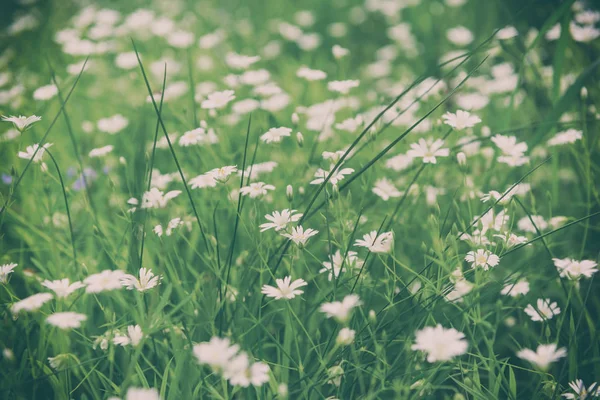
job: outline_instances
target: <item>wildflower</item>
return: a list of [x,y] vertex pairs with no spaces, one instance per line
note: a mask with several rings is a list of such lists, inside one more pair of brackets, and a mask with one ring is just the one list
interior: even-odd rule
[[465,46],[469,44],[473,41],[473,35],[471,31],[467,28],[463,26],[458,26],[448,30],[446,36],[449,41],[456,45],[461,46]]
[[298,213],[294,210],[285,209],[281,211],[274,211],[271,215],[267,214],[265,217],[269,222],[260,225],[261,232],[274,228],[276,232],[286,228],[289,223],[298,221],[302,217],[303,213]]
[[137,289],[140,292],[144,292],[155,287],[160,283],[161,277],[160,275],[156,275],[149,269],[142,267],[139,272],[139,279],[131,274],[127,274],[123,275],[120,279],[121,284],[129,290]]
[[143,339],[144,335],[139,325],[131,325],[127,327],[127,334],[122,334],[117,332],[117,333],[113,339],[113,343],[116,345],[119,345],[123,347],[130,345],[133,347],[137,347]]
[[81,326],[81,322],[85,321],[88,317],[86,315],[74,312],[57,312],[47,317],[46,321],[50,324],[64,330],[69,329],[79,328]]
[[127,127],[130,121],[121,114],[116,114],[112,116],[98,120],[97,125],[98,129],[102,132],[110,134],[115,134]]
[[354,294],[351,294],[344,297],[343,301],[336,301],[329,303],[323,303],[320,308],[320,311],[326,314],[327,318],[335,318],[338,322],[343,323],[347,322],[350,316],[352,309],[361,305],[362,303],[358,295]]
[[572,280],[577,280],[582,277],[589,278],[598,271],[596,262],[590,260],[586,260],[578,261],[568,258],[563,259],[553,258],[554,265],[555,265],[561,277],[566,277]]
[[551,319],[556,315],[560,314],[561,310],[560,307],[558,307],[556,302],[551,302],[550,299],[538,299],[536,303],[536,309],[529,303],[524,310],[525,313],[529,315],[532,320],[536,322]]
[[450,126],[455,129],[462,130],[466,128],[470,128],[481,122],[481,119],[475,115],[471,115],[468,111],[459,110],[455,113],[446,112],[442,117],[445,124]]
[[539,345],[536,351],[529,349],[522,349],[516,354],[520,358],[529,361],[541,370],[547,370],[550,364],[566,356],[567,352],[565,348],[557,348],[557,344],[549,344],[545,345]]
[[277,288],[269,285],[264,285],[262,288],[261,293],[265,294],[268,297],[272,297],[277,300],[282,299],[293,299],[294,297],[303,293],[303,291],[297,289],[308,284],[302,279],[297,279],[291,282],[291,278],[292,277],[288,276],[283,279],[276,279]]
[[497,237],[502,239],[507,247],[512,247],[516,245],[523,244],[528,242],[528,239],[524,236],[519,236],[515,234],[507,232],[503,233],[505,234],[495,234],[494,237]]
[[488,250],[482,249],[477,250],[468,252],[465,257],[465,261],[472,263],[470,267],[474,269],[479,266],[486,271],[491,267],[495,267],[499,263],[500,259],[498,256],[492,253]]
[[473,288],[473,284],[467,280],[461,277],[461,279],[456,279],[453,287],[451,291],[446,294],[445,299],[450,302],[462,302],[462,298],[470,292]]
[[209,94],[206,100],[202,101],[201,106],[204,109],[210,109],[208,110],[217,109],[221,109],[225,107],[229,102],[233,101],[236,97],[233,90],[226,90],[224,91],[220,91],[214,92]]
[[359,259],[357,253],[353,251],[348,251],[345,260],[343,257],[339,249],[338,249],[335,254],[331,257],[331,261],[326,261],[322,263],[323,267],[319,272],[320,273],[328,272],[328,280],[331,281],[334,277],[336,278],[340,276],[340,273],[345,272],[346,268],[343,267],[348,267],[359,268],[363,265],[363,261]]
[[70,354],[59,354],[54,357],[48,357],[48,361],[51,367],[56,370],[58,371],[66,368],[69,364],[69,363],[71,356]]
[[415,344],[412,345],[412,350],[423,351],[427,353],[427,361],[431,363],[439,361],[448,361],[455,357],[466,353],[468,347],[468,343],[465,339],[465,335],[453,328],[445,329],[439,324],[434,327],[427,327],[416,332],[416,337]]
[[344,370],[341,365],[336,365],[327,369],[328,380],[327,383],[331,384],[337,387],[339,387],[344,373]]
[[376,230],[369,233],[362,236],[364,237],[355,241],[354,246],[360,247],[364,247],[368,248],[370,252],[377,253],[386,253],[390,252],[393,246],[394,235],[392,231],[382,233],[378,235]]
[[285,127],[279,127],[277,128],[271,128],[264,134],[260,138],[263,142],[268,143],[280,143],[283,137],[289,137],[293,129]]
[[592,383],[587,389],[581,379],[577,379],[569,383],[569,386],[574,393],[565,393],[561,395],[567,399],[585,400],[589,397],[600,397],[600,388],[596,382]]
[[505,285],[501,291],[501,294],[508,295],[512,297],[516,297],[520,295],[524,295],[528,293],[530,289],[529,283],[526,279],[522,279],[514,283],[510,283]]
[[349,54],[349,50],[338,45],[334,45],[332,48],[332,52],[333,56],[337,59],[343,58],[345,56]]
[[6,283],[8,279],[8,277],[18,265],[19,264],[13,263],[8,263],[10,264],[6,264],[0,265],[0,283]]
[[413,160],[413,156],[403,154],[399,154],[387,160],[385,166],[390,169],[397,171],[401,171],[407,168],[412,164]]
[[548,146],[554,146],[566,144],[570,144],[574,143],[578,140],[582,140],[582,131],[574,129],[569,129],[567,131],[559,132],[552,138],[547,141]]
[[228,52],[225,57],[225,61],[228,66],[235,69],[246,69],[252,65],[260,60],[260,56],[249,56],[238,54],[234,52]]
[[125,400],[160,400],[160,396],[158,390],[154,388],[138,388],[132,387],[128,389]]
[[165,208],[169,200],[170,200],[178,196],[182,193],[180,190],[175,190],[165,193],[154,187],[149,190],[143,194],[141,209],[150,208]]
[[356,332],[349,328],[345,327],[341,329],[340,330],[336,339],[336,342],[338,345],[345,346],[352,344],[354,341]]
[[525,217],[521,218],[517,223],[517,227],[521,230],[527,232],[533,233],[537,233],[538,229],[542,231],[548,228],[548,224],[542,216],[538,215],[532,215]]
[[137,56],[135,52],[125,52],[117,55],[115,62],[116,66],[122,69],[129,70],[137,67],[138,63]]
[[394,198],[402,196],[403,192],[398,191],[391,181],[385,178],[381,178],[376,181],[373,190],[372,188],[373,193],[374,193],[380,197],[385,201],[389,200],[390,198]]
[[330,165],[330,170],[326,171],[320,168],[315,172],[314,177],[317,179],[314,179],[309,183],[315,185],[319,185],[323,183],[327,177],[331,174],[329,181],[333,186],[337,186],[338,183],[345,178],[345,176],[350,174],[354,172],[354,169],[350,168],[341,168],[341,165],[336,169],[334,171],[335,165],[333,164]]
[[120,281],[124,274],[124,272],[120,270],[104,270],[102,272],[88,276],[83,282],[87,285],[86,290],[87,293],[96,293],[118,289],[122,287],[121,281]]
[[81,282],[76,282],[70,283],[69,278],[64,278],[64,279],[52,281],[46,280],[41,283],[44,287],[51,289],[55,293],[58,298],[65,298],[77,290],[86,286]]
[[48,100],[55,96],[58,93],[58,89],[56,85],[52,84],[48,85],[47,85],[40,87],[34,91],[33,96],[34,100]]
[[203,174],[193,178],[188,181],[189,184],[192,189],[211,187],[216,187],[217,183],[218,183],[214,176],[212,175],[207,174]]
[[2,121],[8,122],[12,122],[15,128],[21,133],[28,129],[32,125],[36,122],[40,121],[42,118],[38,116],[33,115],[28,117],[22,116],[12,116],[8,117],[6,116],[2,116]]
[[305,230],[302,226],[296,226],[298,227],[293,227],[291,233],[283,233],[282,236],[286,237],[291,240],[297,245],[301,247],[301,248],[305,246],[309,238],[316,235],[319,231],[310,228]]
[[241,353],[230,360],[223,373],[223,377],[229,380],[230,384],[236,386],[247,387],[251,384],[256,387],[261,386],[269,380],[268,374],[269,372],[269,368],[267,364],[260,362],[256,362],[250,365],[249,359],[247,353]]
[[339,130],[341,130],[352,133],[356,131],[363,123],[364,122],[362,116],[359,115],[354,118],[349,118],[344,120],[340,123],[335,124],[335,128]]
[[330,91],[337,92],[343,94],[348,94],[348,93],[351,89],[359,86],[360,82],[359,80],[344,80],[342,81],[332,81],[328,82],[328,88]]
[[245,186],[240,189],[241,195],[246,195],[251,198],[255,198],[266,195],[269,190],[274,190],[275,186],[268,184],[263,183],[265,182],[255,182],[257,183],[252,183],[248,186]]
[[423,158],[423,163],[431,163],[436,164],[437,162],[436,157],[445,157],[449,155],[449,148],[442,148],[444,141],[440,139],[438,139],[432,142],[421,138],[418,142],[411,144],[411,150],[407,151],[407,155],[413,158]]
[[39,163],[41,161],[46,149],[47,149],[53,145],[52,143],[46,143],[41,147],[37,144],[31,145],[26,147],[26,152],[20,151],[19,150],[18,157],[24,159],[31,160],[35,163]]
[[230,361],[239,350],[239,346],[235,344],[231,344],[229,338],[212,337],[210,341],[197,344],[193,346],[193,352],[197,360],[201,364],[208,364],[215,372],[223,371]]
[[45,303],[49,301],[53,298],[52,294],[48,293],[39,293],[28,297],[15,303],[11,307],[11,311],[14,315],[18,314],[21,310],[30,311],[35,311],[42,307]]
[[92,149],[89,153],[89,157],[92,158],[98,157],[102,157],[110,153],[114,148],[114,146],[110,145],[109,145],[98,148]]

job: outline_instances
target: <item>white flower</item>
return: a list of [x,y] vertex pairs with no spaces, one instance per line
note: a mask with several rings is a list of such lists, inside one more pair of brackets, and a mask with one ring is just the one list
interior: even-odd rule
[[81,327],[81,322],[85,321],[88,317],[86,315],[74,312],[57,312],[47,317],[46,321],[50,324],[64,330],[69,329],[73,329]]
[[297,289],[308,284],[302,279],[297,279],[291,282],[291,276],[288,276],[283,279],[276,279],[277,288],[269,285],[264,285],[262,288],[261,293],[265,294],[268,297],[272,297],[277,300],[282,299],[292,299],[298,295],[302,294],[303,290]]
[[447,39],[454,44],[460,46],[465,46],[469,44],[473,41],[473,35],[471,31],[467,28],[463,26],[457,26],[457,27],[449,29],[446,34]]
[[246,195],[252,198],[256,198],[260,196],[263,196],[267,194],[269,190],[274,190],[275,186],[268,184],[263,183],[265,182],[256,182],[249,185],[250,186],[245,186],[240,189],[241,195]]
[[590,260],[586,260],[578,261],[568,258],[563,259],[553,258],[554,265],[555,265],[561,277],[566,277],[572,280],[579,280],[582,276],[590,279],[594,273],[598,272],[597,268],[597,263]]
[[260,225],[261,232],[274,228],[276,232],[286,228],[290,222],[297,222],[301,218],[303,214],[298,212],[294,210],[285,209],[281,211],[274,211],[271,215],[267,214],[265,217],[269,222]]
[[567,131],[559,132],[552,138],[547,142],[548,146],[554,146],[566,144],[570,144],[574,143],[578,140],[582,140],[582,131],[574,129],[568,129]]
[[247,387],[251,384],[257,387],[261,386],[269,380],[268,374],[269,372],[269,366],[261,362],[250,364],[248,355],[245,353],[241,353],[232,359],[231,359],[223,372],[223,377],[229,380],[229,384],[236,386]]
[[34,311],[42,307],[45,303],[49,301],[53,298],[52,294],[48,293],[39,293],[28,297],[15,303],[11,306],[11,312],[16,315],[22,310],[29,311]]
[[315,81],[325,79],[327,76],[327,74],[321,70],[311,69],[305,66],[301,66],[297,71],[296,74],[297,77],[303,78],[309,81]]
[[524,310],[525,313],[529,315],[532,321],[540,322],[545,320],[552,319],[556,315],[560,314],[561,310],[560,307],[558,307],[556,302],[551,302],[550,299],[538,299],[536,303],[536,309],[529,303]]
[[132,387],[128,389],[125,400],[160,400],[160,396],[158,390],[154,388],[148,388],[150,389],[142,388],[136,388]]
[[473,284],[467,280],[463,278],[456,280],[453,287],[451,291],[446,294],[445,299],[450,302],[462,302],[462,298],[470,292],[473,288]]
[[574,40],[578,42],[590,42],[600,37],[600,30],[591,25],[580,26],[575,23],[572,20],[569,26],[569,30]]
[[302,226],[296,226],[298,227],[293,227],[291,233],[282,233],[282,236],[286,237],[291,240],[297,245],[301,247],[305,246],[309,238],[316,235],[319,231],[310,228],[305,230]]
[[328,88],[330,91],[337,92],[343,94],[347,94],[351,89],[359,86],[360,82],[359,80],[345,80],[341,81],[332,81],[328,82]]
[[83,282],[87,285],[86,290],[87,293],[96,293],[118,289],[122,288],[120,280],[123,276],[124,272],[120,270],[104,270],[102,272],[88,276]]
[[226,90],[224,91],[220,91],[214,92],[209,94],[206,100],[202,101],[201,106],[204,109],[221,109],[225,107],[228,103],[232,101],[236,98],[234,90]]
[[293,129],[285,127],[280,127],[276,128],[271,128],[259,138],[266,143],[280,143],[283,137],[289,137]]
[[120,279],[121,284],[129,290],[137,289],[140,293],[146,291],[155,287],[160,283],[161,277],[160,275],[156,275],[149,269],[142,267],[139,272],[139,279],[135,276],[128,274],[123,275]]
[[137,56],[135,52],[125,52],[117,55],[115,60],[115,64],[118,68],[129,70],[137,67],[138,63]]
[[229,338],[212,337],[210,341],[197,344],[193,346],[193,352],[195,356],[200,364],[207,364],[215,371],[220,371],[224,370],[231,360],[239,350],[239,346],[235,344],[232,345]]
[[377,253],[387,253],[391,251],[393,246],[394,240],[394,236],[392,231],[382,233],[378,235],[376,230],[364,235],[362,239],[356,239],[354,246],[360,247],[364,247],[368,248],[370,252]]
[[56,296],[59,298],[65,298],[77,290],[86,286],[81,282],[76,282],[70,283],[69,278],[64,278],[64,279],[52,281],[46,280],[41,283],[43,286],[48,288],[55,292]]
[[98,120],[97,125],[98,129],[103,132],[110,134],[115,134],[122,130],[128,126],[129,120],[120,114],[114,114],[116,115]]
[[216,187],[217,183],[218,183],[214,176],[207,174],[203,174],[193,178],[188,181],[189,184],[192,189],[211,187]]
[[127,327],[127,334],[123,334],[117,333],[113,339],[113,343],[116,345],[119,345],[123,347],[130,345],[134,347],[137,347],[143,339],[144,335],[139,325],[131,325]]
[[505,156],[521,156],[527,151],[528,147],[525,142],[517,142],[517,138],[514,136],[506,136],[498,134],[491,137],[492,142],[500,149]]
[[48,357],[48,361],[51,367],[56,370],[61,370],[68,366],[69,364],[70,359],[71,355],[69,354],[58,354],[57,356],[53,357]]
[[[335,366],[328,368],[327,372],[328,378],[327,383],[339,387],[344,373],[344,370],[341,365],[335,365]],[[337,400],[335,397],[333,398],[328,398],[324,400]]]
[[167,36],[167,40],[168,44],[174,47],[179,48],[186,48],[192,45],[194,41],[194,34],[191,32],[180,30],[172,32]]
[[445,124],[450,126],[458,130],[472,127],[481,122],[481,120],[478,116],[469,114],[469,112],[461,110],[457,110],[456,114],[448,112],[442,116]]
[[352,133],[356,131],[363,123],[364,122],[362,116],[359,115],[354,118],[348,118],[344,120],[340,123],[335,124],[335,129],[346,131]]
[[565,393],[561,395],[567,399],[584,400],[595,397],[600,397],[600,388],[596,382],[592,383],[589,387],[586,388],[583,381],[581,379],[577,379],[569,383],[570,388],[575,393]]
[[517,223],[517,227],[521,230],[527,232],[533,233],[537,233],[536,227],[541,231],[545,230],[548,226],[548,224],[542,216],[538,215],[531,215],[531,216],[521,218]]
[[336,169],[334,171],[335,165],[333,164],[330,165],[330,170],[326,171],[320,168],[315,172],[314,177],[317,179],[314,179],[309,183],[315,185],[319,185],[323,183],[329,174],[333,173],[332,174],[328,182],[335,186],[348,175],[354,172],[354,169],[350,168],[341,168],[341,165]]
[[492,253],[488,250],[482,249],[477,250],[468,252],[464,259],[471,264],[471,268],[475,269],[476,267],[480,267],[486,271],[491,267],[495,267],[499,263],[500,259],[498,256]]
[[385,202],[391,198],[394,198],[402,196],[403,192],[398,191],[398,189],[394,186],[392,182],[386,178],[380,178],[375,182],[375,186],[372,190],[375,194],[382,198]]
[[354,294],[350,294],[345,297],[342,301],[336,301],[329,303],[323,303],[320,308],[320,311],[326,314],[327,318],[334,318],[341,323],[345,323],[349,319],[352,309],[361,305],[362,303],[358,295]]
[[56,85],[52,84],[48,85],[47,85],[40,87],[34,91],[33,96],[34,100],[48,100],[55,96],[58,93],[58,89]]
[[339,345],[346,346],[352,344],[354,341],[356,332],[349,328],[345,327],[340,330],[336,339],[336,343]]
[[151,190],[144,193],[142,199],[142,203],[141,208],[165,208],[169,200],[173,199],[181,194],[181,190],[175,190],[165,193],[154,187]]
[[422,351],[427,352],[427,361],[431,363],[439,361],[448,361],[455,357],[466,353],[468,347],[468,343],[465,339],[465,335],[453,328],[446,329],[439,324],[435,327],[427,327],[416,332],[416,337],[415,344],[412,345],[411,350]]
[[19,264],[13,263],[8,263],[10,264],[6,264],[0,265],[0,283],[6,283],[8,279],[8,277],[18,265]]
[[42,118],[38,116],[33,115],[28,117],[22,116],[12,116],[8,117],[6,116],[2,116],[2,121],[8,122],[12,122],[15,127],[18,131],[22,132],[26,130],[33,124],[41,120]]
[[512,297],[516,297],[520,295],[524,295],[528,293],[530,289],[529,283],[526,279],[522,279],[514,283],[509,283],[505,285],[501,291],[501,294],[508,295]]
[[411,165],[413,161],[413,156],[403,154],[399,154],[387,160],[385,166],[390,169],[397,171],[401,171],[407,168]]
[[248,56],[239,54],[232,52],[228,52],[225,57],[225,61],[228,66],[235,69],[246,69],[252,65],[260,60],[260,56]]
[[113,151],[114,147],[115,146],[109,145],[98,148],[92,149],[89,153],[89,157],[92,158],[98,157],[102,157]]
[[20,158],[30,160],[28,159],[32,159],[34,163],[38,163],[41,161],[46,149],[47,149],[53,145],[52,143],[46,143],[41,147],[39,147],[39,144],[36,144],[28,146],[27,147],[25,152],[19,151],[18,156]]
[[500,238],[504,241],[505,245],[509,248],[520,244],[527,243],[528,241],[527,237],[523,236],[519,236],[515,234],[507,232],[503,233],[505,234],[495,234],[492,236]]
[[332,52],[333,56],[337,59],[339,59],[349,54],[349,50],[338,45],[334,45],[332,48]]
[[445,157],[449,155],[449,148],[442,148],[444,141],[440,139],[438,139],[432,142],[421,138],[418,142],[411,144],[411,149],[407,152],[407,156],[414,158],[423,158],[423,163],[431,163],[436,164],[437,162],[436,157]]
[[522,349],[516,354],[520,358],[529,361],[537,367],[543,370],[546,370],[550,364],[561,358],[566,356],[567,352],[565,348],[557,348],[557,344],[549,344],[545,345],[539,345],[536,351],[529,349]]
[[328,280],[330,281],[334,278],[339,277],[341,273],[346,271],[346,267],[357,268],[362,267],[364,261],[359,258],[356,252],[352,251],[347,252],[345,260],[344,259],[339,249],[338,249],[335,254],[331,257],[331,261],[326,261],[322,263],[323,267],[319,272],[320,273],[328,272]]

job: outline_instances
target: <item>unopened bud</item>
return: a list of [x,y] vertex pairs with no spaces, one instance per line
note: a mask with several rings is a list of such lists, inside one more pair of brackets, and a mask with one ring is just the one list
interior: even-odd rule
[[298,125],[299,121],[299,117],[297,113],[294,112],[291,117],[291,121],[294,125]]
[[460,152],[456,154],[458,164],[462,166],[466,165],[467,161],[467,160],[466,156],[464,152]]
[[587,100],[588,95],[588,91],[586,87],[582,87],[580,93],[581,98],[585,100],[586,98]]
[[293,199],[293,195],[294,193],[292,185],[287,185],[286,190],[286,195],[289,201],[291,202]]
[[303,147],[304,142],[304,138],[301,132],[298,132],[296,136],[298,145],[301,147]]
[[126,165],[126,163],[127,163],[125,158],[122,155],[119,159],[119,161],[122,165]]

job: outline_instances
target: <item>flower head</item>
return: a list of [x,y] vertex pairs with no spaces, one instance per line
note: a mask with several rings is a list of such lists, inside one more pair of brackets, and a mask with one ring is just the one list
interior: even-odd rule
[[255,198],[266,195],[269,190],[274,190],[275,186],[261,182],[255,182],[247,186],[241,187],[240,191],[242,195],[246,195],[251,198]]
[[88,317],[86,315],[74,312],[57,312],[47,317],[46,321],[50,324],[64,330],[78,328],[81,326],[81,322],[85,321]]
[[305,230],[302,226],[296,226],[298,227],[293,227],[291,233],[283,233],[282,236],[286,237],[291,240],[297,245],[301,247],[305,246],[309,238],[316,235],[319,231],[310,228]]
[[214,92],[209,94],[206,100],[202,101],[201,106],[204,109],[221,109],[225,107],[228,103],[232,101],[236,98],[234,90],[226,90],[224,91],[220,91]]
[[292,282],[291,280],[291,276],[288,276],[283,279],[276,279],[277,288],[269,285],[263,285],[261,292],[268,297],[272,297],[277,300],[282,299],[292,299],[298,295],[302,294],[303,290],[297,289],[307,285],[307,282],[302,279],[297,279]]
[[438,139],[432,142],[421,138],[418,142],[411,144],[411,149],[407,153],[407,155],[413,158],[422,158],[424,163],[432,163],[436,165],[437,161],[436,157],[445,157],[449,156],[449,148],[442,148],[444,141],[440,139]]
[[120,346],[124,347],[128,345],[135,347],[137,347],[143,339],[144,335],[139,325],[131,325],[127,327],[127,333],[125,334],[117,333],[113,339],[113,343]]
[[10,264],[6,264],[0,265],[0,283],[6,283],[8,279],[8,277],[18,265],[19,264],[13,263],[8,263]]
[[455,357],[466,353],[468,347],[468,343],[465,339],[465,335],[453,328],[446,329],[439,324],[435,327],[427,327],[416,332],[416,337],[415,344],[412,345],[412,350],[423,351],[427,353],[427,361],[431,363],[439,361],[448,361]]
[[368,248],[370,252],[377,253],[387,253],[392,250],[394,239],[393,231],[381,233],[378,236],[377,231],[372,231],[369,233],[364,235],[362,239],[357,239],[354,245],[360,247],[364,247]]
[[140,292],[144,292],[155,287],[160,283],[161,277],[160,275],[156,275],[149,269],[142,267],[139,272],[139,280],[136,276],[129,274],[124,274],[120,279],[121,284],[129,290],[137,289]]
[[120,270],[104,270],[102,272],[88,276],[83,282],[87,285],[86,290],[87,293],[97,293],[105,291],[109,291],[122,288],[121,279],[124,275],[124,272]]
[[466,261],[471,263],[471,268],[481,267],[485,271],[489,270],[490,267],[494,267],[499,264],[500,258],[496,255],[492,253],[488,250],[483,249],[479,249],[475,251],[469,251],[465,257]]
[[350,294],[345,297],[342,301],[336,301],[328,303],[323,303],[320,308],[321,312],[325,313],[328,318],[334,318],[340,322],[345,323],[349,319],[352,309],[361,305],[362,303],[358,295],[354,294]]
[[39,293],[28,297],[15,303],[11,307],[11,311],[14,315],[18,314],[21,310],[29,311],[33,311],[37,310],[42,307],[45,303],[49,301],[53,298],[52,294],[48,293]]
[[450,126],[458,130],[472,127],[481,122],[481,120],[478,116],[469,114],[471,113],[462,110],[458,110],[455,114],[449,112],[445,113],[442,117],[445,124]]
[[281,211],[274,211],[271,215],[267,214],[265,217],[269,222],[260,225],[261,230],[259,231],[263,232],[270,229],[275,229],[275,231],[279,231],[286,228],[290,222],[297,222],[301,218],[303,214],[299,213],[295,210],[285,209]]
[[551,302],[550,299],[538,299],[536,303],[536,309],[530,304],[524,309],[525,313],[529,315],[532,321],[542,321],[546,320],[551,319],[556,315],[560,314],[561,310],[559,306],[558,308],[557,302]]
[[557,348],[557,344],[548,344],[544,345],[539,345],[536,351],[529,349],[522,349],[516,354],[520,358],[529,361],[541,370],[547,370],[551,363],[555,362],[561,358],[566,356],[567,352],[565,348]]
[[598,271],[596,262],[589,260],[585,260],[579,261],[568,258],[563,259],[553,258],[554,265],[555,265],[561,277],[565,277],[571,280],[578,280],[583,277],[590,278]]
[[6,116],[2,116],[2,121],[8,122],[12,122],[15,127],[18,131],[23,132],[36,122],[40,121],[42,118],[38,116],[33,115],[28,117],[22,116],[12,116],[8,117]]
[[81,282],[76,282],[70,283],[69,278],[63,278],[65,279],[50,281],[46,280],[41,283],[43,286],[48,288],[55,292],[56,296],[59,298],[66,298],[75,291],[86,286]]

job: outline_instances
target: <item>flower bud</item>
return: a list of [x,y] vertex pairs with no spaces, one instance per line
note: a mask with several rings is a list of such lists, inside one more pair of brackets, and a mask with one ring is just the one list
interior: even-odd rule
[[291,121],[294,125],[298,125],[299,121],[299,117],[297,113],[294,112],[291,117]]
[[467,161],[467,160],[466,156],[464,152],[460,152],[456,154],[458,164],[462,166],[466,165]]
[[298,132],[296,136],[298,145],[301,147],[303,147],[304,142],[304,138],[301,132]]
[[286,195],[289,201],[291,202],[293,199],[293,189],[292,185],[287,185],[286,190]]
[[346,346],[352,344],[354,340],[356,332],[354,330],[347,328],[342,328],[339,332],[337,337],[336,339],[336,343],[341,346]]

